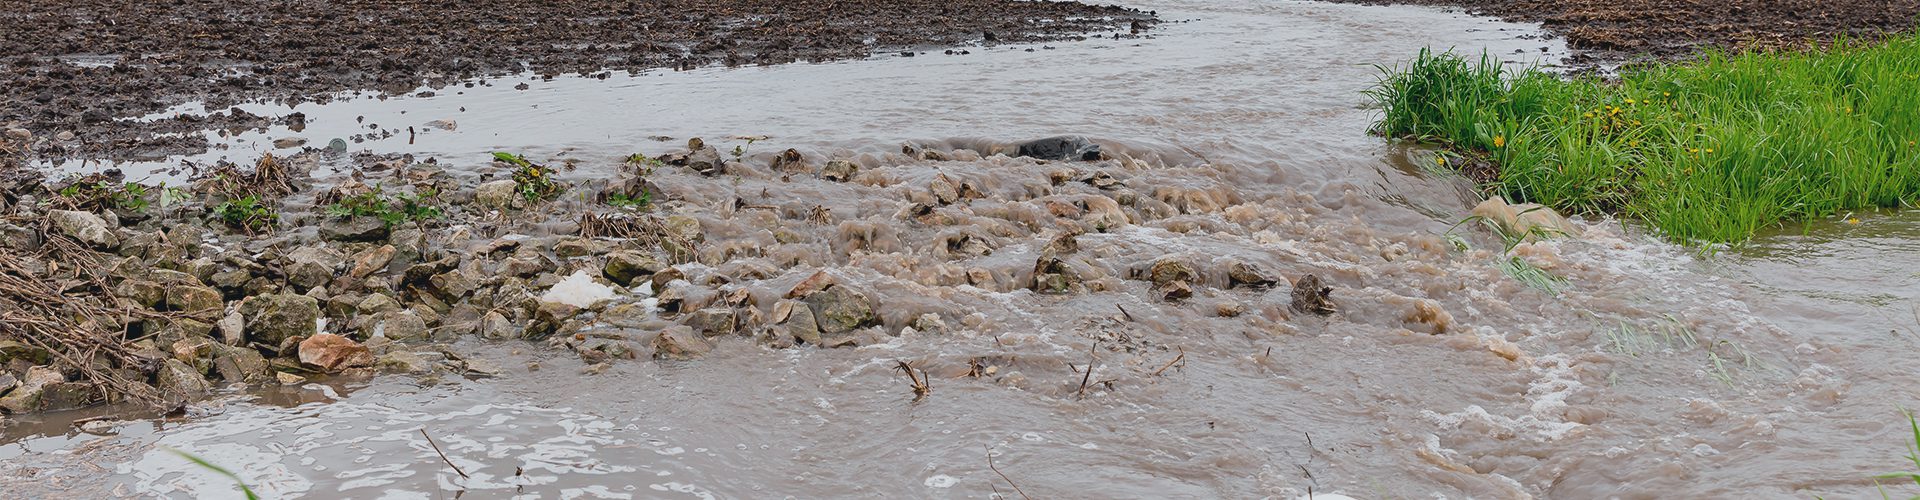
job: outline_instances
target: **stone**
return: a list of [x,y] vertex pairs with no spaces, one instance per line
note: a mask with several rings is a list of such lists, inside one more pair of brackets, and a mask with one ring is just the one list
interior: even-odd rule
[[503,367],[495,362],[486,359],[470,357],[464,360],[465,375],[481,378],[497,377],[506,373]]
[[479,323],[478,334],[485,338],[498,340],[512,337],[517,332],[513,329],[510,321],[502,314],[496,311],[488,311],[481,319]]
[[389,236],[389,226],[383,221],[373,217],[349,217],[347,218],[330,218],[322,222],[319,227],[319,235],[326,240],[348,242],[370,242],[381,241]]
[[243,315],[236,311],[228,314],[215,324],[222,343],[236,346],[245,343],[245,320]]
[[123,281],[115,287],[115,292],[118,296],[129,299],[142,306],[153,309],[157,309],[163,305],[166,297],[166,288],[156,282],[140,280],[129,279]]
[[1163,286],[1173,282],[1186,282],[1190,283],[1196,279],[1197,274],[1191,265],[1182,260],[1173,258],[1167,258],[1155,262],[1148,271],[1148,279],[1156,285]]
[[1299,279],[1294,285],[1290,295],[1291,299],[1291,308],[1297,311],[1323,315],[1335,313],[1337,309],[1330,299],[1331,287],[1325,286],[1317,276],[1309,274]]
[[947,325],[939,315],[934,313],[925,313],[915,318],[910,325],[914,330],[930,333],[943,333],[947,330]]
[[773,160],[770,164],[770,168],[776,172],[791,173],[799,173],[806,172],[810,168],[806,163],[803,155],[795,149],[790,148],[784,151]]
[[836,182],[845,182],[851,180],[854,175],[858,172],[859,168],[857,164],[847,160],[831,160],[822,169],[819,176],[823,179]]
[[1016,156],[1027,157],[1044,160],[1063,160],[1096,161],[1101,159],[1100,146],[1081,136],[1058,136],[1024,142],[1016,145]]
[[22,128],[7,128],[4,132],[4,137],[12,140],[24,142],[32,140],[33,135],[30,130]]
[[375,293],[367,296],[356,305],[355,309],[359,315],[374,315],[402,310],[402,304],[395,299],[385,294]]
[[107,222],[99,216],[88,212],[64,210],[53,210],[48,212],[50,220],[60,232],[81,242],[100,249],[113,249],[119,245],[120,239]]
[[0,408],[4,413],[17,414],[26,413],[40,410],[44,393],[50,385],[65,382],[65,377],[58,371],[46,366],[33,366],[26,371],[24,377],[13,390],[0,397]]
[[775,312],[776,321],[785,331],[788,336],[811,345],[820,345],[822,341],[822,334],[819,328],[817,320],[810,307],[801,302],[793,301],[785,301],[776,305]]
[[952,204],[960,199],[958,190],[954,183],[943,174],[937,176],[929,186],[929,190],[939,204],[944,205]]
[[201,316],[209,319],[220,316],[225,310],[224,300],[220,292],[209,287],[201,286],[187,286],[175,285],[166,289],[166,305],[169,310],[183,312],[197,316]]
[[797,284],[785,294],[783,298],[792,299],[801,298],[823,290],[835,284],[835,278],[826,271],[822,270],[814,273]]
[[212,386],[198,370],[177,359],[166,359],[157,376],[157,385],[168,396],[190,399],[204,395],[211,391]]
[[226,382],[237,382],[254,383],[264,381],[268,374],[267,361],[259,352],[251,348],[213,344],[213,370]]
[[316,329],[320,315],[319,300],[309,296],[290,294],[266,294],[248,298],[240,305],[240,312],[245,318],[245,326],[248,336],[251,340],[269,345],[278,345],[288,338],[312,334]]
[[59,131],[54,137],[56,141],[65,142],[74,140],[77,136],[73,131]]
[[348,368],[371,366],[375,360],[369,349],[363,345],[345,337],[328,333],[319,333],[300,342],[298,350],[298,357],[301,363],[312,366],[329,373]]
[[724,307],[710,307],[688,314],[685,320],[686,325],[705,336],[712,337],[730,335],[735,332],[736,320],[736,314],[732,309]]
[[433,363],[416,353],[408,351],[393,351],[378,357],[375,366],[381,371],[391,373],[422,374],[431,373],[435,367]]
[[873,323],[876,319],[871,302],[865,295],[845,286],[834,286],[810,295],[803,299],[813,314],[822,333],[827,334],[843,333]]
[[387,269],[397,252],[397,248],[390,244],[370,248],[352,256],[352,266],[347,274],[356,279],[363,279],[373,274]]
[[456,269],[435,275],[429,279],[429,283],[440,298],[450,303],[457,302],[482,286],[482,279],[460,269]]
[[617,251],[608,255],[608,260],[603,269],[603,274],[610,280],[622,286],[631,286],[639,279],[651,276],[665,267],[661,262],[649,255],[635,251]]
[[297,385],[305,383],[306,379],[299,375],[283,372],[274,372],[274,376],[277,382],[283,385]]
[[711,351],[713,346],[702,336],[696,333],[690,328],[683,326],[676,326],[662,331],[654,338],[652,347],[655,351],[653,356],[657,359],[666,359],[685,360],[694,358]]
[[674,215],[666,218],[662,224],[665,234],[672,239],[682,240],[690,242],[701,242],[704,238],[703,226],[698,219],[684,215]]
[[405,342],[426,340],[430,338],[426,321],[413,311],[400,311],[383,315],[379,324],[376,328],[386,337],[395,341]]
[[288,137],[273,140],[273,145],[275,149],[290,149],[304,146],[308,142],[306,138],[294,137]]
[[1558,236],[1579,236],[1580,229],[1550,208],[1535,203],[1509,204],[1501,197],[1494,197],[1481,202],[1472,209],[1472,215],[1484,218],[1499,225],[1505,233],[1504,237],[1521,241],[1533,240]]
[[1246,286],[1259,288],[1270,287],[1277,283],[1279,279],[1276,274],[1256,265],[1244,262],[1234,262],[1228,266],[1229,281],[1232,286]]
[[553,247],[554,254],[561,258],[581,257],[602,252],[603,245],[599,242],[590,239],[578,237],[567,237],[556,242]]
[[506,210],[516,207],[521,199],[517,182],[510,179],[500,179],[480,184],[475,190],[475,202],[482,206],[498,210]]

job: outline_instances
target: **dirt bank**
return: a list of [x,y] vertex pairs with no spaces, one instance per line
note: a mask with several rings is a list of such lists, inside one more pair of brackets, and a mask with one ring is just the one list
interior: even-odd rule
[[378,89],[407,93],[423,84],[444,85],[466,79],[530,70],[546,74],[820,61],[862,57],[903,47],[1032,42],[1073,38],[1100,31],[1139,31],[1152,23],[1150,13],[1071,2],[1027,2],[1006,0],[912,1],[734,0],[587,0],[556,3],[521,0],[488,0],[449,3],[410,1],[282,2],[251,0],[201,0],[127,3],[99,0],[24,0],[0,5],[0,21],[9,26],[6,44],[0,44],[0,123],[36,133],[34,152],[39,157],[155,156],[204,149],[201,139],[153,137],[154,132],[257,126],[288,118],[227,115],[139,124],[116,122],[115,118],[148,114],[188,100],[205,100],[215,111],[232,102],[256,99],[308,99],[341,90]]
[[1642,55],[1670,58],[1686,56],[1706,47],[1796,47],[1840,37],[1874,37],[1881,34],[1911,30],[1920,24],[1920,0],[1406,0],[1327,0],[1344,3],[1381,4],[1410,4],[1464,8],[1474,14],[1500,17],[1512,21],[1537,22],[1566,37],[1570,47],[1587,52],[1577,57],[1588,61],[1628,59]]

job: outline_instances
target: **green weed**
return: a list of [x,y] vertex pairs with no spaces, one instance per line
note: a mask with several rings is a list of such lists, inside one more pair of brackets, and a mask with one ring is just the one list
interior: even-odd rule
[[258,196],[247,196],[241,198],[228,200],[214,207],[212,214],[227,225],[250,233],[270,231],[278,221],[279,215],[277,209],[270,205],[262,202]]
[[[1912,412],[1903,408],[1902,412],[1909,421],[1913,443],[1908,446],[1908,454],[1904,457],[1915,466],[1916,470],[1920,470],[1920,423]],[[1913,481],[1916,485],[1920,485],[1920,472],[1900,472],[1880,475],[1875,479],[1896,479]],[[1891,499],[1882,486],[1881,491],[1883,498]],[[1911,500],[1920,499],[1920,495],[1908,497]]]
[[162,447],[162,449],[181,457],[201,467],[222,475],[234,481],[244,494],[247,500],[256,500],[260,498],[238,475],[224,468],[214,464],[200,457],[177,449]]
[[525,156],[502,152],[496,152],[492,154],[496,160],[515,166],[512,179],[516,182],[518,191],[530,204],[550,200],[560,195],[565,189],[564,185],[553,178],[554,170],[548,167],[528,161]]
[[57,191],[62,203],[74,208],[84,210],[118,209],[136,212],[144,212],[152,205],[149,187],[137,182],[114,183],[83,178],[74,181]]
[[402,193],[390,195],[384,192],[381,186],[375,185],[368,192],[342,199],[326,208],[328,214],[337,217],[374,217],[384,222],[389,228],[407,222],[417,222],[442,218],[444,214],[442,209],[430,203],[437,193],[430,190],[417,194]]
[[1374,133],[1442,144],[1458,154],[1491,161],[1498,171],[1469,176],[1515,201],[1535,202],[1573,213],[1617,213],[1655,227],[1673,240],[1689,242],[1738,242],[1765,228],[1871,207],[1898,207],[1920,198],[1920,109],[1911,99],[1920,93],[1920,35],[1909,35],[1873,45],[1840,41],[1823,51],[1779,53],[1709,53],[1687,63],[1640,65],[1623,71],[1616,82],[1589,77],[1568,79],[1537,69],[1509,70],[1493,57],[1468,58],[1423,50],[1407,67],[1383,68],[1381,81],[1367,93],[1383,111]]

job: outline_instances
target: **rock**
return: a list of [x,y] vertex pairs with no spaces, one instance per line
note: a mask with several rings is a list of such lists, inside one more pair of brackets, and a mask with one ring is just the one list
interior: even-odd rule
[[797,284],[785,294],[783,298],[792,299],[801,298],[823,290],[835,284],[835,278],[823,269],[811,275]]
[[502,314],[496,311],[489,311],[480,320],[477,333],[487,339],[503,339],[511,337],[515,332],[510,321]]
[[223,344],[236,346],[244,344],[245,323],[244,316],[236,311],[226,315],[215,324]]
[[952,181],[943,174],[937,176],[929,185],[929,190],[939,204],[944,205],[952,204],[960,199],[959,191]]
[[438,129],[448,131],[454,131],[458,129],[457,121],[450,119],[442,119],[425,122],[424,127],[431,129]]
[[1081,136],[1057,136],[1024,142],[1016,145],[1016,156],[1028,157],[1045,160],[1063,160],[1096,161],[1101,159],[1100,146]]
[[429,279],[429,283],[442,299],[450,303],[457,302],[482,286],[482,279],[460,269],[456,269],[436,275]]
[[809,295],[803,299],[813,314],[822,333],[831,334],[847,332],[873,323],[876,319],[871,302],[865,295],[845,286],[834,286]]
[[475,202],[485,207],[501,210],[507,210],[515,207],[521,198],[517,183],[510,179],[503,179],[480,184],[475,190]]
[[663,223],[664,232],[673,239],[682,240],[690,242],[701,242],[704,238],[702,223],[697,219],[684,215],[674,215],[666,218]]
[[44,366],[35,366],[27,369],[24,377],[13,390],[0,397],[0,413],[17,414],[40,411],[56,411],[87,406],[95,400],[96,392],[90,384],[82,382],[66,382],[64,376],[58,370]]
[[554,244],[553,251],[556,256],[563,258],[581,257],[598,253],[604,253],[605,244],[590,239],[577,237],[568,237],[562,239]]
[[382,245],[382,246],[370,248],[354,255],[352,259],[353,265],[347,274],[356,279],[363,279],[373,274],[387,269],[398,250],[392,245]]
[[725,163],[721,160],[719,151],[715,148],[702,144],[692,148],[683,161],[685,166],[705,176],[712,176],[724,173]]
[[1152,265],[1148,272],[1149,280],[1159,287],[1175,282],[1186,282],[1190,283],[1196,279],[1197,274],[1191,265],[1181,259],[1173,258],[1163,258]]
[[859,168],[857,164],[847,160],[834,160],[828,162],[822,169],[819,175],[823,179],[836,182],[845,182],[851,180],[854,175],[858,172]]
[[695,358],[708,352],[712,349],[712,345],[702,336],[696,333],[690,328],[683,326],[677,326],[661,331],[653,340],[654,355],[655,359],[674,359],[683,360]]
[[152,309],[158,309],[164,304],[166,296],[166,288],[156,282],[131,279],[123,281],[115,287],[115,292],[118,296],[129,299],[142,306]]
[[724,307],[710,307],[690,313],[685,320],[685,324],[703,335],[710,337],[730,335],[735,332],[736,314],[732,309]]
[[1294,284],[1291,294],[1291,308],[1298,311],[1324,315],[1336,312],[1335,306],[1330,300],[1331,287],[1325,286],[1316,275],[1306,275]]
[[809,167],[805,162],[804,157],[801,153],[794,149],[786,149],[770,163],[770,168],[776,172],[791,173],[799,173],[809,171]]
[[88,212],[64,210],[53,210],[48,212],[49,217],[54,226],[64,234],[91,246],[102,249],[111,249],[119,245],[120,239],[107,222],[99,216]]
[[369,349],[359,343],[345,337],[328,333],[318,333],[299,343],[298,356],[301,363],[315,367],[325,372],[335,372],[347,368],[371,366],[375,360]]
[[388,295],[378,293],[370,294],[359,302],[355,307],[357,314],[370,316],[402,310],[402,304]]
[[789,300],[776,305],[774,314],[776,323],[782,327],[787,335],[810,345],[820,345],[823,341],[817,320],[810,307],[803,303]]
[[384,372],[393,373],[422,374],[431,373],[434,369],[434,364],[416,353],[408,351],[394,351],[378,357],[376,361],[376,367]]
[[1565,235],[1570,236],[1579,236],[1579,228],[1575,226],[1551,209],[1535,203],[1509,204],[1502,197],[1494,197],[1482,202],[1473,208],[1472,214],[1498,224],[1505,232],[1504,238],[1518,238],[1522,241]]
[[386,239],[389,235],[389,228],[385,222],[373,217],[350,217],[348,218],[330,218],[320,224],[319,233],[322,238],[333,241],[354,242],[372,242]]
[[1276,284],[1279,280],[1277,275],[1265,269],[1246,262],[1234,262],[1228,266],[1229,282],[1233,286],[1268,287]]
[[30,130],[22,128],[7,128],[4,132],[4,137],[12,140],[24,142],[32,140],[33,135]]
[[0,340],[0,365],[15,360],[22,360],[35,365],[45,365],[51,361],[51,353],[47,350],[32,346],[16,340]]
[[910,325],[914,329],[918,331],[930,333],[945,333],[947,326],[943,319],[937,314],[933,313],[925,313],[915,318]]
[[267,362],[259,352],[251,348],[230,346],[216,343],[213,347],[213,369],[224,381],[254,383],[264,381],[268,373]]
[[237,293],[243,291],[249,281],[253,279],[252,274],[247,271],[239,269],[214,273],[209,280],[213,285],[222,290],[233,293]]
[[299,375],[283,372],[275,372],[275,378],[281,385],[296,385],[305,383],[306,379]]
[[385,314],[376,328],[386,337],[395,341],[407,342],[425,340],[429,339],[429,333],[426,321],[413,311],[401,311]]
[[66,142],[74,140],[77,136],[73,131],[61,131],[54,136],[55,140],[61,142]]
[[320,314],[319,301],[312,297],[292,294],[269,294],[250,297],[241,304],[240,311],[245,318],[245,325],[248,336],[251,340],[269,345],[277,345],[290,337],[308,335],[315,331]]
[[1097,231],[1104,232],[1119,228],[1130,223],[1130,218],[1114,199],[1104,196],[1086,196],[1083,200],[1087,208],[1084,221]]
[[345,257],[339,252],[323,245],[309,245],[292,250],[285,255],[285,260],[292,263],[310,263],[321,267],[331,272],[342,266],[345,262]]
[[224,311],[224,301],[220,292],[206,286],[188,286],[176,285],[168,288],[166,292],[166,304],[168,309],[210,319],[220,316]]
[[1153,290],[1165,300],[1174,301],[1186,299],[1192,297],[1193,292],[1190,284],[1185,281],[1175,281],[1164,284],[1155,286]]
[[639,278],[649,277],[666,266],[647,254],[635,251],[617,251],[608,255],[608,260],[603,269],[603,274],[615,283],[624,286],[632,286]]
[[500,365],[490,360],[469,357],[464,360],[465,374],[469,376],[483,378],[497,377],[505,373],[504,368]]
[[166,394],[170,396],[189,399],[205,395],[211,391],[212,386],[198,370],[177,359],[166,359],[158,374],[157,379],[158,387]]
[[303,146],[308,142],[307,139],[298,137],[286,137],[273,140],[273,145],[275,149],[288,149],[297,148]]
[[4,395],[19,385],[21,382],[10,373],[0,372],[0,395]]

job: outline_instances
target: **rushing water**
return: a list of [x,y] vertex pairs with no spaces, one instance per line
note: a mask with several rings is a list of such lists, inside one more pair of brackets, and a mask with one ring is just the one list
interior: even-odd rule
[[[1920,220],[1909,212],[1813,226],[1706,259],[1610,220],[1582,221],[1580,237],[1520,245],[1514,252],[1567,281],[1554,294],[1522,285],[1497,267],[1499,242],[1476,228],[1458,229],[1467,251],[1444,236],[1475,201],[1456,179],[1425,174],[1426,153],[1364,135],[1370,116],[1360,95],[1377,70],[1430,45],[1534,59],[1560,54],[1532,28],[1428,10],[1289,2],[1198,1],[1140,5],[1175,20],[1148,38],[970,50],[972,54],[542,81],[507,79],[416,96],[305,105],[306,129],[238,133],[208,157],[248,158],[293,134],[320,144],[378,128],[403,132],[351,148],[437,157],[455,169],[478,168],[495,148],[580,162],[575,178],[601,176],[632,151],[660,154],[692,135],[760,157],[791,146],[813,158],[854,157],[866,173],[849,184],[749,169],[724,181],[668,171],[654,179],[708,228],[707,249],[736,258],[728,266],[766,266],[772,277],[738,283],[758,296],[776,295],[819,268],[877,297],[889,332],[931,312],[948,324],[945,333],[907,332],[858,349],[774,349],[732,340],[695,362],[624,362],[593,376],[574,357],[533,344],[466,341],[455,347],[511,368],[504,378],[421,385],[410,379],[232,394],[182,418],[121,422],[102,435],[67,431],[62,415],[15,423],[0,450],[0,479],[27,496],[106,494],[193,498],[235,494],[229,481],[163,450],[181,449],[232,469],[270,497],[439,498],[454,495],[580,498],[989,497],[1154,498],[1349,496],[1479,498],[1859,497],[1874,494],[1872,476],[1899,470],[1917,375],[1900,363],[1920,342],[1914,299],[1920,295]],[[900,143],[980,151],[1008,141],[1064,133],[1086,134],[1139,161],[1054,164],[957,152],[953,161],[926,162],[899,154]],[[1115,223],[1078,239],[1089,292],[1054,297],[1025,291],[1038,253],[1067,220],[1116,214],[1115,198],[1128,198]],[[1327,318],[1287,310],[1287,288],[1231,287],[1231,264],[1254,263],[1292,280],[1314,273],[1333,286],[1340,312]],[[940,177],[982,192],[936,225],[894,216]],[[1169,303],[1135,276],[1164,258],[1181,258],[1200,271],[1193,298]],[[909,361],[932,375],[933,393],[916,401],[895,361]],[[781,217],[820,204],[838,223],[814,228]],[[1099,171],[1119,180],[1114,191],[1072,181]],[[775,211],[723,209],[737,196]],[[430,120],[454,120],[452,130],[424,128]],[[123,165],[137,175],[165,165]],[[768,136],[751,146],[728,136]],[[967,376],[976,361],[992,374]]]

